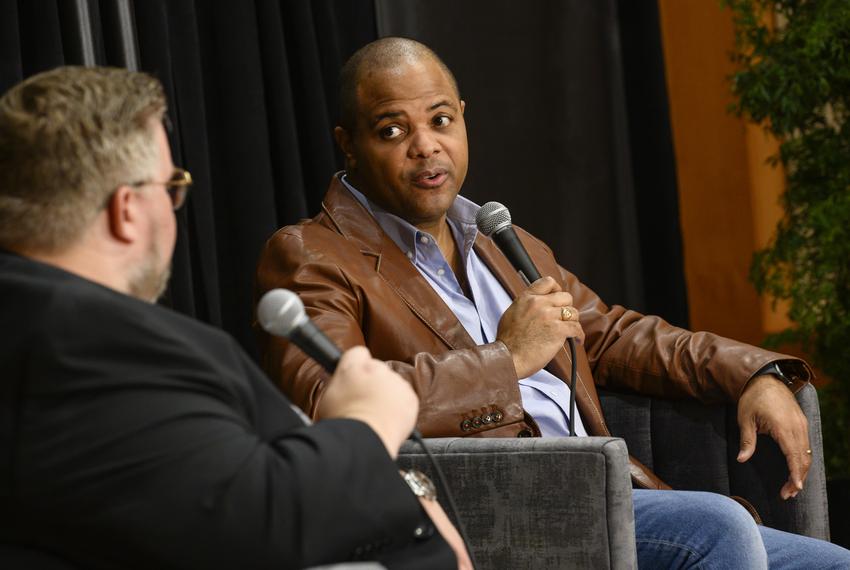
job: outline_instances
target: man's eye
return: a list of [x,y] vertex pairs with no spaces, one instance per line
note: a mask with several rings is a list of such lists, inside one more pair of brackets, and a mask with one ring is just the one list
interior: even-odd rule
[[380,136],[385,139],[391,139],[396,138],[402,134],[402,130],[396,126],[389,126],[384,128],[380,132]]
[[433,122],[435,126],[443,127],[448,126],[451,122],[451,118],[445,115],[440,115],[434,118]]

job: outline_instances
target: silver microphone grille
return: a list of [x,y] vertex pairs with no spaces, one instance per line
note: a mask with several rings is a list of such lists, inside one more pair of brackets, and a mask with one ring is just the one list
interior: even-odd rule
[[307,319],[303,303],[295,292],[280,288],[271,290],[264,294],[257,306],[257,319],[264,330],[271,334],[288,338],[291,333]]
[[509,211],[503,204],[492,201],[481,206],[476,215],[476,224],[480,232],[486,236],[490,236],[495,232],[507,226],[511,226],[511,216]]

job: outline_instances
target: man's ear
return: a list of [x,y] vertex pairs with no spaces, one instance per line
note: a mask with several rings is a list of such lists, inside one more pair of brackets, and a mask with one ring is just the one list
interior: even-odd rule
[[350,133],[344,128],[340,126],[336,126],[334,129],[334,137],[345,158],[347,170],[353,170],[356,166],[356,160],[354,156],[354,151],[352,138]]
[[465,112],[465,102],[464,100],[460,100],[460,106],[461,114],[463,115]]
[[137,239],[140,231],[138,226],[139,216],[139,206],[136,194],[131,187],[125,185],[120,187],[113,192],[106,206],[106,210],[110,234],[118,241],[126,243],[131,243]]

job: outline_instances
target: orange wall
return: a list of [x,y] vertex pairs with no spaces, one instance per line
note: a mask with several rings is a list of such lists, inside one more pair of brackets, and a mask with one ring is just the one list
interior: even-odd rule
[[776,145],[759,127],[748,124],[726,110],[733,100],[728,79],[734,69],[728,56],[734,47],[734,31],[730,13],[716,0],[659,0],[662,35],[674,146],[676,157],[681,221],[691,326],[694,330],[707,330],[752,343],[760,343],[766,332],[781,330],[787,323],[782,313],[772,311],[769,302],[760,300],[747,278],[753,252],[767,243],[781,214],[777,199],[782,189],[784,173],[765,164],[766,158],[776,151]]

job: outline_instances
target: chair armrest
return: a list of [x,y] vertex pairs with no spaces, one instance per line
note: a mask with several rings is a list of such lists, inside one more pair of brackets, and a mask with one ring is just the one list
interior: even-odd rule
[[794,499],[784,502],[779,496],[779,490],[789,474],[782,451],[769,436],[759,435],[754,456],[744,464],[739,464],[736,459],[740,444],[736,405],[706,405],[694,400],[670,400],[600,390],[600,398],[609,428],[614,435],[624,437],[631,454],[655,471],[661,478],[675,489],[700,490],[744,497],[755,506],[767,526],[795,533],[828,540],[829,528],[820,416],[816,389],[811,385],[806,385],[795,395],[808,420],[813,462],[804,490]]
[[[483,568],[636,568],[632,491],[625,443],[616,437],[510,439],[446,438],[426,439],[425,444],[433,453],[449,484],[478,563]],[[418,468],[438,482],[426,455],[416,443],[404,443],[398,458],[399,468]],[[437,492],[442,502],[445,493]],[[443,508],[452,516],[444,502]]]

